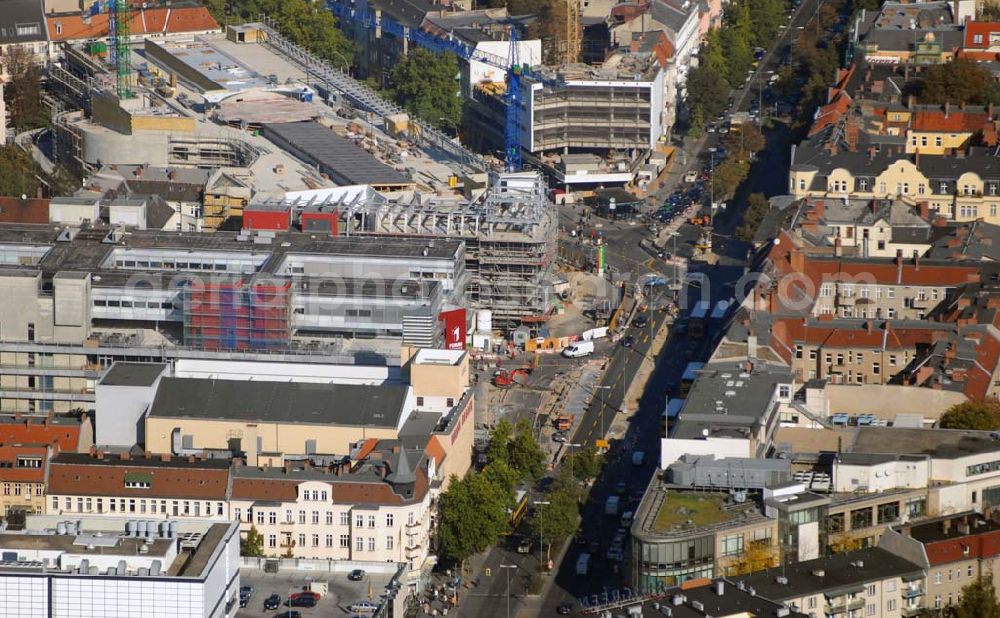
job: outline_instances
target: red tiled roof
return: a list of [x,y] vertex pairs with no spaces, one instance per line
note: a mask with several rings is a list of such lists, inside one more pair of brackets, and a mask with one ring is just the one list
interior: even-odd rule
[[0,222],[5,223],[49,224],[49,204],[50,200],[33,198],[23,199],[19,197],[12,197],[0,196]]
[[[182,7],[178,8],[161,8],[137,9],[132,12],[129,23],[131,35],[172,34],[218,30],[220,26],[205,7]],[[65,41],[103,38],[108,35],[108,18],[105,12],[89,18],[86,22],[79,14],[57,15],[46,17],[50,40],[55,41]]]
[[[157,458],[131,458],[127,460],[118,459],[109,454],[105,461],[85,454],[63,454],[56,457],[50,465],[48,494],[72,495],[117,496],[154,498],[182,498],[224,500],[228,497],[229,471],[228,462],[214,461],[203,461],[189,462],[181,459],[165,462]],[[152,479],[151,488],[125,488],[125,476],[130,473],[148,474]]]
[[55,423],[49,423],[35,419],[15,419],[9,416],[0,425],[0,443],[7,444],[50,444],[54,442],[58,443],[60,450],[64,452],[74,452],[80,447],[81,424]]
[[982,129],[989,119],[988,114],[980,112],[967,112],[959,110],[952,110],[947,113],[943,111],[918,111],[913,114],[911,122],[912,129],[916,131],[935,132],[972,132]]
[[[40,483],[45,481],[45,471],[48,464],[48,447],[44,445],[10,445],[2,444],[0,448],[0,462],[8,463],[10,467],[0,467],[0,481],[7,482],[31,482]],[[42,465],[36,468],[19,468],[15,466],[18,456],[41,457]]]
[[995,52],[983,51],[959,50],[957,51],[956,58],[972,60],[978,62],[993,62],[1000,59],[1000,53]]

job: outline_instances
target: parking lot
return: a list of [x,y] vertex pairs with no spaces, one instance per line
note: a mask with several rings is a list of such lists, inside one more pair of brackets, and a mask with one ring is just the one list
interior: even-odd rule
[[301,612],[302,618],[338,616],[357,616],[358,612],[349,612],[347,608],[353,602],[367,600],[369,596],[369,586],[373,600],[377,601],[391,578],[391,574],[367,573],[362,581],[349,581],[346,573],[313,572],[303,571],[283,571],[273,574],[243,568],[241,572],[241,586],[251,585],[254,589],[253,594],[246,608],[239,609],[236,614],[238,618],[271,618],[287,608],[283,605],[280,610],[263,610],[264,600],[272,594],[280,595],[283,604],[292,593],[299,592],[312,581],[326,581],[329,587],[329,593],[322,596],[315,608],[295,607],[290,609]]

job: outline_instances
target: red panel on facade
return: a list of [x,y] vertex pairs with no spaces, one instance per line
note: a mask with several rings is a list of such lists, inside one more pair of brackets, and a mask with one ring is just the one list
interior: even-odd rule
[[439,313],[439,319],[444,321],[445,340],[445,348],[451,350],[461,350],[465,348],[466,340],[466,310],[463,308]]
[[259,230],[286,231],[290,229],[291,213],[291,208],[283,210],[244,210],[243,217],[243,228],[249,230]]

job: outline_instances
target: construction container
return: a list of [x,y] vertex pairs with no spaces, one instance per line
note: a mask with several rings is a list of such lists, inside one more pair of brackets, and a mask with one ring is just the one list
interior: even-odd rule
[[385,129],[390,135],[395,137],[407,133],[409,119],[407,114],[395,114],[385,118]]
[[86,44],[86,51],[89,55],[96,56],[103,56],[107,54],[107,43],[102,41],[91,41]]

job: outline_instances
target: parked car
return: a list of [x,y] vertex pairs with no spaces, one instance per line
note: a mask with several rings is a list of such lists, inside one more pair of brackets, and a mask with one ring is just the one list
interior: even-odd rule
[[359,600],[348,605],[348,610],[352,612],[374,612],[378,608],[378,604],[372,601],[366,600]]
[[293,595],[286,601],[285,605],[292,607],[315,607],[317,603],[317,598],[310,595]]
[[632,335],[628,335],[622,339],[622,346],[628,348],[633,347],[634,343],[634,338]]
[[361,569],[356,569],[351,571],[348,575],[348,579],[351,581],[362,581],[365,576],[365,571]]
[[281,604],[281,597],[277,594],[272,594],[264,600],[264,610],[274,610],[279,608]]
[[562,615],[569,615],[572,613],[573,607],[572,603],[567,602],[558,605],[556,609],[557,610],[557,614]]
[[646,315],[640,313],[633,321],[633,325],[638,328],[645,328],[648,324],[648,319]]

